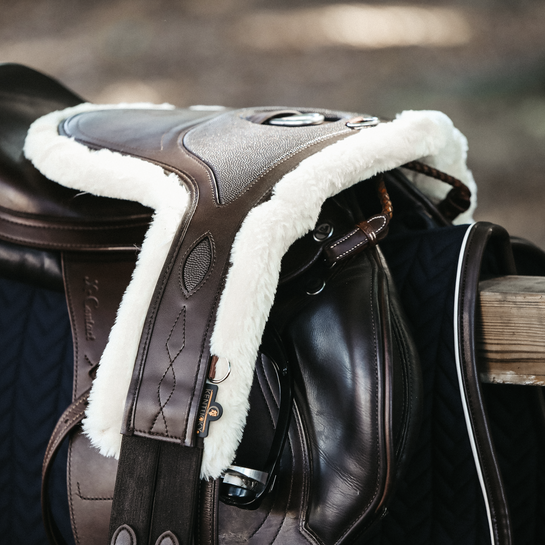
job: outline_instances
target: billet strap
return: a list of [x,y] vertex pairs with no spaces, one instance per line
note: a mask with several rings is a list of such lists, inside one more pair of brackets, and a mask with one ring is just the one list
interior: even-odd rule
[[[62,254],[62,268],[64,285],[72,332],[74,349],[74,371],[73,402],[61,415],[49,441],[43,461],[41,494],[42,514],[47,537],[53,545],[64,545],[65,542],[54,520],[49,499],[49,482],[51,470],[57,454],[63,442],[70,437],[83,420],[92,383],[111,328],[115,320],[116,312],[135,265],[136,259],[136,252],[100,251],[102,252],[68,252]],[[84,470],[77,459],[73,459],[73,454],[70,449],[68,456],[70,461],[68,465],[69,481],[78,482],[78,473]],[[74,512],[74,502],[70,500],[71,516],[75,524],[81,528],[87,526],[80,524],[81,511]],[[72,499],[74,492],[70,486],[68,492]]]

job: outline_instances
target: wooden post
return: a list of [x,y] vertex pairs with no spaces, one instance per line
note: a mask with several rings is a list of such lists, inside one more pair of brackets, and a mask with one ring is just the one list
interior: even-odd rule
[[545,277],[513,276],[505,276],[479,282],[480,302],[478,309],[476,337],[479,370],[482,382],[534,385],[545,385]]

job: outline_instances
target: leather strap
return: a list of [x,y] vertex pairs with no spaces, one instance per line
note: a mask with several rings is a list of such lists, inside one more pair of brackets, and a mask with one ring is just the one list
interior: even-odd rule
[[437,179],[451,185],[453,189],[448,193],[444,200],[437,205],[439,212],[446,218],[451,221],[461,214],[469,209],[471,202],[471,192],[468,187],[459,180],[443,172],[418,161],[413,161],[401,166],[402,167]]
[[[49,441],[42,467],[42,489],[41,493],[42,513],[47,535],[52,544],[64,544],[64,540],[53,518],[48,494],[49,478],[53,463],[61,445],[80,424],[84,416],[92,381],[124,291],[129,281],[136,259],[135,253],[103,252],[94,253],[69,253],[62,256],[64,284],[72,330],[74,350],[74,400],[61,416]],[[74,528],[87,528],[92,526],[85,523],[85,513],[92,517],[92,512],[80,508],[83,501],[77,494],[77,486],[82,479],[80,475],[85,469],[71,450],[69,454],[69,491],[72,523]]]
[[121,451],[110,524],[110,545],[126,545],[127,534],[133,536],[134,545],[162,545],[187,544],[192,543],[194,520],[199,484],[199,473],[202,456],[202,448],[186,447],[176,444],[135,436],[124,436]]
[[497,264],[495,274],[516,274],[516,268],[511,251],[508,233],[502,227],[482,222],[471,227],[460,266],[458,284],[459,288],[457,321],[458,335],[458,344],[457,348],[460,358],[459,368],[462,392],[467,405],[470,433],[474,440],[477,470],[482,476],[482,486],[490,522],[492,545],[512,545],[510,516],[506,496],[492,437],[477,366],[477,358],[475,350],[475,323],[479,281],[485,250],[492,251]]
[[218,509],[219,501],[220,481],[217,479],[213,480],[202,480],[200,490],[199,512],[198,533],[197,542],[202,545],[218,545],[219,519],[219,514]]
[[65,542],[56,524],[52,514],[49,498],[49,478],[54,461],[59,450],[63,442],[70,434],[81,422],[84,416],[88,398],[90,391],[90,387],[74,401],[63,413],[59,419],[54,429],[47,447],[42,467],[41,501],[42,509],[42,515],[45,527],[46,534],[51,544],[56,545],[64,545]]
[[324,253],[328,261],[333,264],[352,256],[366,249],[374,246],[387,235],[389,223],[392,217],[393,210],[391,201],[384,182],[384,176],[380,175],[376,182],[378,195],[382,206],[382,212],[358,223],[355,228],[348,233],[337,239],[324,248]]
[[[327,245],[324,249],[324,253],[329,263],[333,264],[352,256],[366,249],[374,246],[388,234],[388,226],[392,216],[392,204],[384,183],[384,178],[382,174],[377,180],[377,188],[382,207],[381,213],[373,216],[368,219],[357,224],[355,228]],[[438,210],[447,220],[451,221],[469,208],[471,195],[469,188],[459,180],[443,172],[417,161],[404,164],[403,167],[437,179],[454,187],[442,202],[437,205]]]

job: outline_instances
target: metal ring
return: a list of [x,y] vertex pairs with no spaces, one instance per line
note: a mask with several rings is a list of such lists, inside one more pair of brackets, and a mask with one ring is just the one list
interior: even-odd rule
[[267,123],[270,125],[289,127],[296,127],[322,124],[325,120],[325,116],[315,112],[311,112],[305,113],[284,116],[270,119]]
[[313,232],[313,239],[317,242],[322,242],[330,238],[333,234],[333,227],[328,223],[323,223],[318,225]]
[[230,376],[231,370],[231,364],[229,360],[226,360],[228,364],[228,369],[225,375],[220,379],[216,379],[208,378],[209,382],[213,384],[219,384],[223,382]]
[[317,295],[323,291],[325,287],[326,283],[323,279],[321,282],[319,280],[315,285],[315,287],[311,286],[313,285],[307,286],[306,293],[311,296]]
[[380,122],[380,118],[373,116],[360,117],[347,121],[346,126],[349,128],[355,129],[359,129],[370,126],[377,126]]

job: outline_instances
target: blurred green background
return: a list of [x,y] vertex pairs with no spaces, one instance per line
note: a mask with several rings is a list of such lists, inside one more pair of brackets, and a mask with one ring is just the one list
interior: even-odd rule
[[0,14],[0,62],[21,62],[55,77],[92,102],[141,101],[170,102],[182,107],[193,104],[314,106],[363,112],[390,117],[405,109],[437,109],[446,112],[469,140],[469,163],[479,187],[477,219],[496,222],[506,227],[511,234],[526,237],[545,248],[545,78],[545,3],[541,0],[480,0],[347,3],[297,0],[268,2],[257,0],[3,0]]

